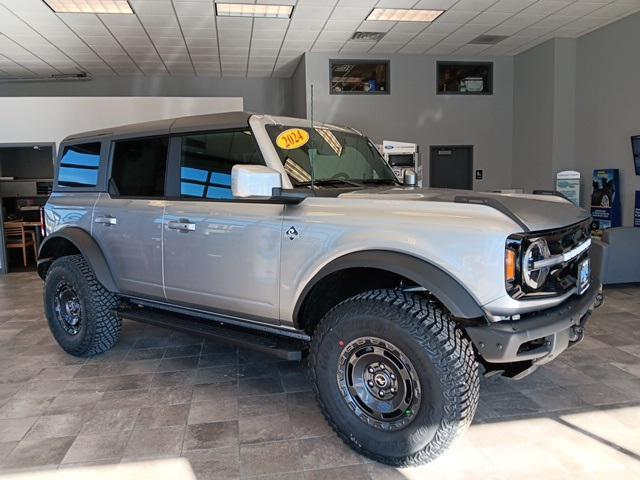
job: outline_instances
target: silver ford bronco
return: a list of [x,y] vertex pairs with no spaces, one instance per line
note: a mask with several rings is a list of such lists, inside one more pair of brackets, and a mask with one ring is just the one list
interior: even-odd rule
[[300,119],[236,112],[172,119],[89,132],[68,137],[61,143],[53,193],[45,209],[47,236],[39,251],[38,272],[43,279],[46,316],[55,340],[71,355],[90,356],[107,351],[118,341],[123,318],[197,334],[270,353],[288,360],[308,359],[311,378],[322,412],[339,436],[359,453],[389,465],[404,466],[428,462],[441,454],[472,421],[479,397],[479,372],[521,378],[582,340],[586,321],[602,300],[599,272],[600,247],[590,240],[589,215],[558,195],[508,195],[418,188],[411,180],[400,182],[367,137],[353,129]]

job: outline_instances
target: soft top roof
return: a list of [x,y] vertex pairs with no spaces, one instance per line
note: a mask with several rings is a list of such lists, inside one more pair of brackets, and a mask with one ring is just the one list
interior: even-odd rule
[[221,113],[179,117],[163,120],[144,122],[73,134],[64,139],[63,143],[75,142],[85,138],[92,138],[104,136],[120,137],[157,135],[177,132],[218,129],[247,128],[249,119],[252,114],[247,112],[226,112]]

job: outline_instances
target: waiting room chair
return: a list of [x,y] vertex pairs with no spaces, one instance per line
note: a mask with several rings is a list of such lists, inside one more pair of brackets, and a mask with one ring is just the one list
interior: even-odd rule
[[37,250],[36,245],[35,232],[25,230],[24,226],[20,224],[9,222],[5,222],[4,227],[6,248],[10,249],[14,249],[18,248],[22,249],[23,255],[23,263],[26,268],[28,264],[27,249],[32,246],[36,260],[37,258]]

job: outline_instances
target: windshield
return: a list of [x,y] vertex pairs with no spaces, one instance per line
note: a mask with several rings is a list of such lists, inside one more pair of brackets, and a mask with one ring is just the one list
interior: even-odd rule
[[314,184],[328,186],[341,186],[345,185],[356,186],[366,183],[398,183],[394,174],[377,150],[367,138],[358,134],[322,127],[309,128],[267,125],[266,129],[277,151],[285,169],[294,187],[310,185],[313,178]]

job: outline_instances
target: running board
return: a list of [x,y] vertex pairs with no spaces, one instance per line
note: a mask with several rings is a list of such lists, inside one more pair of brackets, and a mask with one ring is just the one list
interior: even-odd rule
[[123,318],[165,328],[208,338],[265,353],[289,361],[299,361],[302,357],[302,352],[306,349],[307,343],[301,340],[279,335],[265,333],[254,330],[211,320],[203,320],[187,315],[150,308],[133,306],[117,309],[116,312]]

